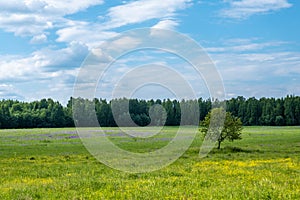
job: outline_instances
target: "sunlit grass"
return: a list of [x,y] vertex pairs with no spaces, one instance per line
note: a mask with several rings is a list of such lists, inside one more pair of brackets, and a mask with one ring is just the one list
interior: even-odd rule
[[[0,130],[0,199],[300,199],[300,127],[246,127],[243,132],[243,139],[232,143],[228,142],[221,143],[222,150],[215,149],[203,159],[198,156],[202,138],[201,135],[197,135],[192,145],[186,153],[174,163],[167,167],[151,173],[131,174],[114,170],[100,163],[90,155],[81,143],[80,139],[76,135],[75,129],[39,129],[17,130]],[[111,136],[111,140],[124,149],[142,151],[152,150],[164,146],[175,134],[178,127],[165,127],[160,135],[144,139],[135,139],[131,137],[123,137],[113,136],[118,132],[118,128],[105,128]],[[187,134],[191,128],[187,127]]]

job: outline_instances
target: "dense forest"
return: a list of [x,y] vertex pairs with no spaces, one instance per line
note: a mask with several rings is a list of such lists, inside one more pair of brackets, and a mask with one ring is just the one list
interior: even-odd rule
[[[141,126],[145,126],[149,124],[154,125],[163,125],[174,126],[181,124],[190,125],[194,123],[193,119],[198,115],[192,108],[189,112],[190,116],[184,118],[185,122],[181,121],[181,107],[190,105],[195,103],[199,105],[199,119],[197,123],[202,120],[210,110],[212,103],[210,99],[205,100],[201,98],[197,100],[182,101],[166,99],[167,100],[157,100],[119,99],[108,101],[104,99],[95,99],[91,101],[79,98],[70,98],[67,105],[63,106],[58,102],[51,99],[43,99],[39,101],[27,102],[22,102],[15,100],[4,100],[0,101],[0,128],[24,128],[47,127],[74,127],[72,105],[81,105],[75,107],[83,110],[77,113],[85,113],[84,109],[93,104],[95,110],[96,116],[101,126],[117,126],[116,121],[122,121],[124,116],[129,115],[136,124]],[[240,96],[226,101],[227,111],[231,112],[234,116],[240,117],[244,125],[268,125],[272,126],[295,125],[300,125],[300,96],[289,96],[282,98],[263,98],[257,99],[253,97],[247,99]],[[123,103],[129,102],[129,113],[118,113],[118,116],[114,116],[112,112],[112,104],[117,105]],[[151,121],[151,113],[154,117],[155,121]],[[92,124],[84,124],[89,127]],[[150,113],[149,108],[153,110]],[[163,107],[165,109],[158,109]]]

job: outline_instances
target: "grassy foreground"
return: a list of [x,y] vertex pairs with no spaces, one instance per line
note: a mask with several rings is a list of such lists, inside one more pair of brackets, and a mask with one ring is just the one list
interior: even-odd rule
[[[48,129],[0,130],[0,199],[300,199],[300,127],[245,127],[243,131],[242,140],[233,143],[227,142],[222,143],[222,150],[214,150],[205,158],[199,158],[199,151],[201,144],[201,135],[197,136],[189,150],[178,160],[167,167],[155,172],[139,174],[130,174],[112,169],[100,163],[89,154],[82,144],[76,133],[75,129]],[[147,139],[135,139],[128,137],[119,137],[117,128],[106,128],[105,130],[112,135],[112,140],[122,148],[134,151],[144,151],[159,148],[167,144],[176,131],[177,127],[166,127],[161,134],[153,138]]]

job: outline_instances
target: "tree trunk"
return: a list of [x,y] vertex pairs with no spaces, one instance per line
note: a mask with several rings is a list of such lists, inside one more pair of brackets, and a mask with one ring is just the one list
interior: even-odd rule
[[220,149],[221,141],[218,141],[218,148],[216,149]]

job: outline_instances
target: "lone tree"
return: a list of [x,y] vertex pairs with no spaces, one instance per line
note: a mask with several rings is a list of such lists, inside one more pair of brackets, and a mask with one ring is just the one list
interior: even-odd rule
[[222,142],[226,139],[230,141],[235,141],[233,140],[241,139],[242,124],[241,120],[237,117],[233,116],[230,112],[224,112],[226,111],[222,108],[213,108],[207,115],[204,120],[200,123],[201,127],[201,131],[204,135],[204,137],[207,137],[212,140],[217,141],[218,141],[218,149],[220,149],[221,143]]

